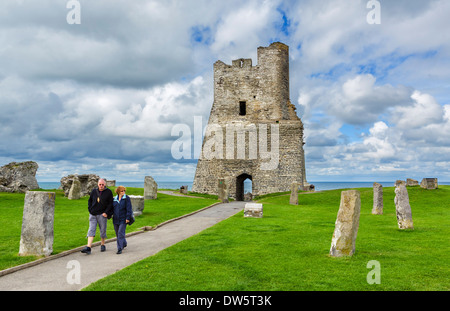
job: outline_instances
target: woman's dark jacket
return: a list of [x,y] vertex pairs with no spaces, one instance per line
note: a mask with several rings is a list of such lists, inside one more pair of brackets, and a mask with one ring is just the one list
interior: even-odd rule
[[114,197],[113,204],[114,211],[113,218],[113,223],[116,224],[126,223],[126,220],[130,220],[133,212],[132,209],[131,199],[125,193],[119,203],[119,197],[118,195]]

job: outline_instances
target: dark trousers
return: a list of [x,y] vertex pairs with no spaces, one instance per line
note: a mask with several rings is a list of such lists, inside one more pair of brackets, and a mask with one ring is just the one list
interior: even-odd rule
[[126,227],[127,225],[126,223],[122,223],[120,224],[114,224],[114,229],[116,234],[117,240],[117,246],[118,250],[122,250],[126,245],[127,247],[127,242],[125,238]]

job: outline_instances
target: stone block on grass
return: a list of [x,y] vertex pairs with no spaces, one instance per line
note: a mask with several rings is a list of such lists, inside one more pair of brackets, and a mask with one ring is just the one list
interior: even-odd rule
[[246,203],[244,209],[244,217],[258,218],[262,218],[263,216],[263,204],[259,203]]

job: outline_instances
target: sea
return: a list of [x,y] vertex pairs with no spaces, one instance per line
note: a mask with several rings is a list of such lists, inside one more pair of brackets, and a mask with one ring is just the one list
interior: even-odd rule
[[[336,189],[361,188],[366,188],[373,187],[373,182],[308,182],[315,186],[315,191],[332,190]],[[191,190],[193,182],[186,181],[176,182],[160,181],[156,181],[158,185],[158,189],[180,189],[181,186],[188,186],[188,190]],[[128,181],[116,181],[116,186],[123,185],[121,186],[129,187],[144,188],[144,182]],[[48,190],[53,189],[58,189],[60,186],[60,182],[38,182],[40,188]],[[251,192],[251,182],[244,182],[244,192]],[[380,183],[384,187],[394,187],[394,181],[386,182],[376,182]],[[439,182],[440,185],[450,185],[450,182]]]

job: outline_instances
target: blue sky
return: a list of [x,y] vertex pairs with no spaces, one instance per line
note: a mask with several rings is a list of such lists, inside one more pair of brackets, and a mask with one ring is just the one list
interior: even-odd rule
[[170,135],[175,125],[184,124],[194,130],[194,117],[201,117],[205,127],[213,101],[212,64],[219,59],[230,65],[234,58],[252,58],[255,66],[257,47],[280,41],[290,46],[290,97],[305,125],[305,146],[307,179],[311,181],[387,181],[410,178],[437,177],[442,181],[450,181],[450,35],[450,2],[443,0],[380,0],[380,24],[368,24],[367,0],[227,1],[132,1],[80,0],[80,24],[68,24],[66,19],[71,10],[65,0],[10,0],[0,3],[0,136],[4,142],[0,146],[0,166],[13,161],[33,160],[39,163],[38,181],[56,181],[71,173],[95,173],[105,178],[126,181],[141,181],[148,174],[161,181],[176,180],[191,181],[195,173],[196,159],[176,160],[171,153],[171,147],[178,137]]

